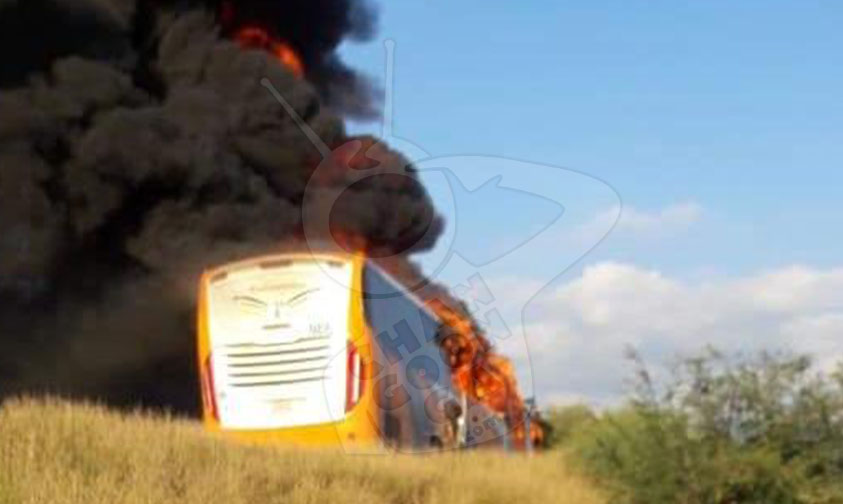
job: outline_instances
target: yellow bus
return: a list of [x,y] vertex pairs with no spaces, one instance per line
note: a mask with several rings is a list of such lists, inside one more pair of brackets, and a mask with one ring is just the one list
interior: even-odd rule
[[312,444],[336,444],[416,451],[460,446],[464,437],[463,398],[454,391],[450,370],[440,348],[441,322],[425,305],[373,262],[361,255],[307,253],[266,256],[228,264],[206,271],[201,278],[198,305],[198,360],[202,394],[203,422],[208,429],[256,442],[283,441]]

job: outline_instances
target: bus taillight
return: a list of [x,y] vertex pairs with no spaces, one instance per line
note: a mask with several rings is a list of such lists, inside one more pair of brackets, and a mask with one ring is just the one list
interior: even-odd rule
[[205,360],[202,371],[202,385],[205,405],[206,409],[210,409],[213,416],[214,420],[219,421],[219,417],[215,393],[211,354]]
[[363,389],[364,371],[363,366],[359,352],[355,344],[349,341],[348,343],[347,366],[346,397],[346,412],[350,411],[359,401]]

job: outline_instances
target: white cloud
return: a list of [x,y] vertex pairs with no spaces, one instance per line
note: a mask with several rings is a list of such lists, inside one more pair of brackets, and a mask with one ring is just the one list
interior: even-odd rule
[[701,206],[694,202],[685,202],[666,207],[656,212],[650,212],[639,210],[633,207],[626,207],[622,209],[618,230],[642,233],[657,232],[685,229],[696,223],[702,218],[703,210]]
[[822,270],[795,266],[739,278],[688,282],[630,264],[606,262],[586,267],[580,277],[557,287],[539,298],[529,307],[525,329],[533,365],[526,363],[526,355],[514,344],[501,343],[502,350],[513,352],[524,376],[531,372],[539,397],[589,397],[595,403],[614,402],[622,391],[622,384],[630,369],[623,359],[624,347],[634,345],[654,365],[710,344],[727,351],[751,351],[763,348],[813,353],[821,367],[828,368],[843,356],[843,268]]
[[782,334],[796,346],[804,351],[814,355],[818,366],[825,370],[833,370],[841,356],[841,345],[843,345],[843,310],[821,313],[817,315],[809,315],[796,317],[782,325]]
[[655,238],[687,230],[702,219],[704,215],[704,208],[696,202],[684,202],[671,205],[655,211],[642,210],[632,206],[613,206],[598,213],[592,218],[578,227],[572,234],[572,238],[577,241],[595,241],[601,238],[606,229],[612,229],[610,236],[620,236],[626,238]]

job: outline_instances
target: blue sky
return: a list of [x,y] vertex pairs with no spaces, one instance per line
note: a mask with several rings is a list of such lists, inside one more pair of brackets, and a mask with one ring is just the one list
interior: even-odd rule
[[[531,350],[554,344],[530,333],[529,326],[577,325],[568,336],[559,334],[558,360],[530,368],[538,393],[554,398],[612,396],[609,383],[594,387],[557,369],[569,363],[570,353],[589,353],[590,334],[656,349],[654,355],[685,349],[677,340],[747,328],[783,336],[773,343],[790,345],[787,328],[824,320],[822,340],[843,327],[835,324],[843,306],[823,281],[835,285],[843,247],[843,100],[839,97],[843,84],[843,4],[831,1],[582,2],[416,1],[381,2],[380,32],[376,41],[343,47],[344,58],[384,85],[384,38],[396,41],[394,134],[434,156],[462,155],[500,156],[575,169],[608,182],[624,202],[620,225],[601,245],[550,286],[524,310],[523,325]],[[636,325],[625,317],[647,317],[667,304],[659,301],[645,313],[626,313],[623,283],[662,279],[683,293],[689,311],[708,310],[706,288],[734,291],[736,285],[758,283],[749,296],[762,296],[771,289],[794,291],[775,274],[813,285],[783,320],[752,302],[739,317],[729,310],[699,327],[681,326],[685,334],[631,335],[622,328]],[[540,204],[514,204],[503,212],[494,192],[474,195],[471,212],[462,211],[434,189],[438,182],[431,179],[432,193],[464,244],[485,250],[495,238],[516,234],[547,221],[549,209]],[[599,301],[613,299],[618,330],[607,336],[600,321],[584,321],[583,291],[610,289]],[[534,264],[497,272],[493,283],[519,277],[538,286],[563,271],[543,271]],[[597,221],[612,205],[586,191],[562,204],[588,209]],[[541,314],[564,302],[565,321]],[[380,132],[379,123],[351,125],[354,132]],[[452,168],[459,178],[467,171],[482,173],[483,166]],[[664,285],[655,280],[651,294],[657,297]],[[759,335],[747,334],[736,339],[757,342]],[[560,249],[571,244],[560,236]],[[588,218],[571,226],[588,226]],[[746,322],[764,320],[758,328]],[[635,288],[627,295],[642,297]]]

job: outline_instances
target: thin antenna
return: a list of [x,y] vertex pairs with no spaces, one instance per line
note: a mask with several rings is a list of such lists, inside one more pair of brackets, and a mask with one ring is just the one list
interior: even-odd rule
[[394,121],[394,91],[395,83],[394,79],[395,53],[396,42],[392,39],[386,39],[384,43],[386,54],[385,98],[382,131],[382,138],[387,139],[393,137]]
[[324,160],[331,156],[331,150],[322,140],[319,136],[301,117],[289,103],[274,86],[268,78],[262,78],[261,85],[269,90],[270,92],[282,106],[297,125],[302,132],[307,136],[310,142],[318,149]]

